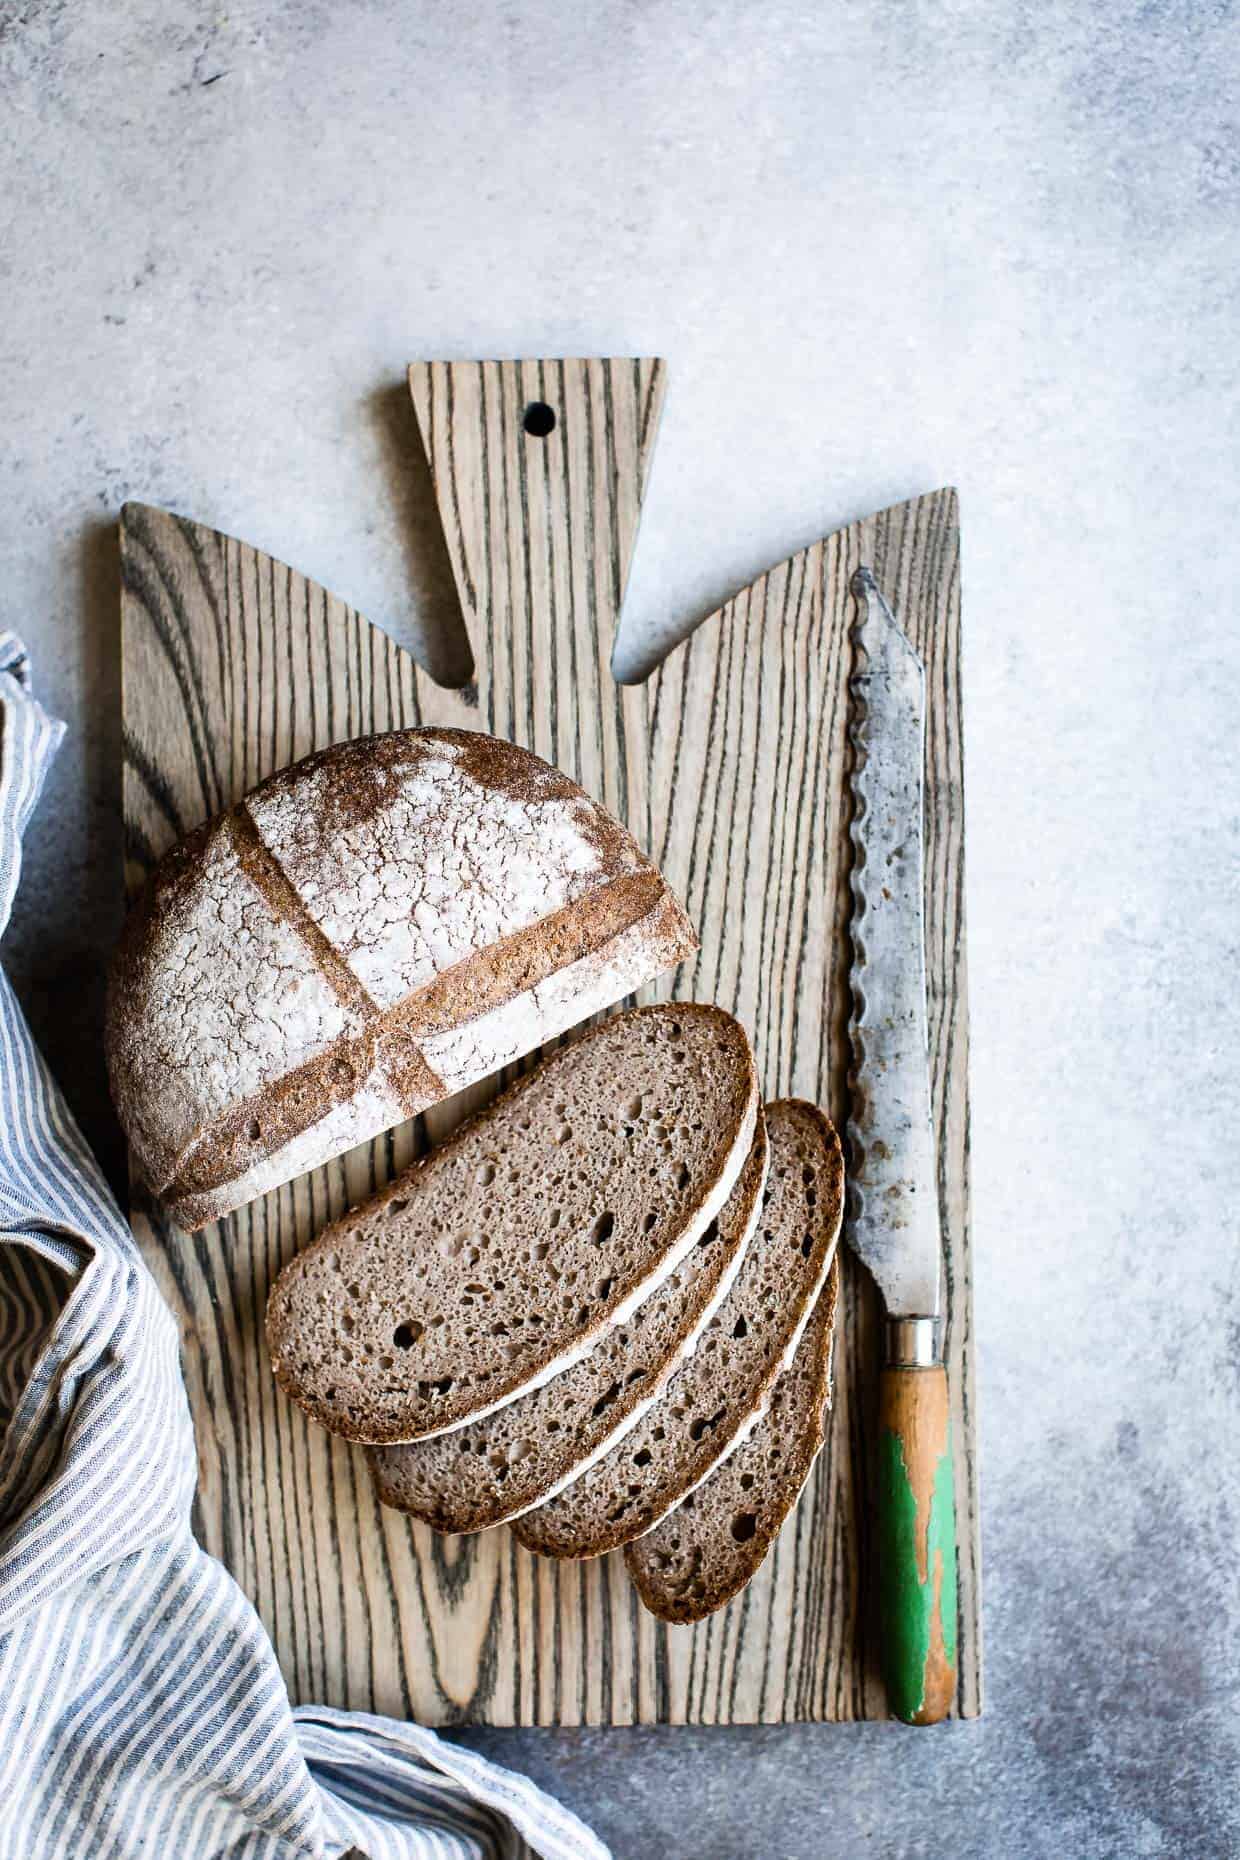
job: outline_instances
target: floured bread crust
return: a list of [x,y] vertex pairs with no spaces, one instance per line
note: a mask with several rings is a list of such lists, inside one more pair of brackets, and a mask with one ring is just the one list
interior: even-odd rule
[[562,774],[516,746],[460,731],[412,729],[338,745],[273,776],[234,809],[198,830],[161,861],[127,921],[110,973],[106,1045],[114,1101],[144,1177],[181,1225],[196,1228],[438,1101],[561,1032],[693,952],[697,942],[682,910],[626,831]]

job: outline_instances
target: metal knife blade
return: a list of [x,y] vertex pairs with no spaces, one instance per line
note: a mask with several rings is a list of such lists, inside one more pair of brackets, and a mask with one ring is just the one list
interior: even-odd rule
[[849,731],[855,754],[852,776],[853,912],[851,1113],[848,1126],[852,1165],[849,1238],[883,1292],[889,1318],[936,1317],[939,1309],[941,1240],[929,1090],[923,897],[923,775],[926,671],[867,568],[862,567],[850,583],[860,610],[852,638],[861,651],[849,684],[854,704]]

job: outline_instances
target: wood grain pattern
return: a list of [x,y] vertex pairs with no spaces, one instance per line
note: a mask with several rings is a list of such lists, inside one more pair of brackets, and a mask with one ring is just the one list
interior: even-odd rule
[[[411,377],[474,647],[476,687],[449,693],[343,603],[257,551],[166,513],[130,505],[122,520],[126,853],[130,886],[177,835],[309,749],[370,730],[425,722],[493,729],[553,760],[621,815],[660,858],[703,931],[703,954],[675,990],[740,1008],[755,1031],[768,1095],[800,1090],[841,1111],[847,883],[843,751],[849,575],[864,551],[930,665],[928,922],[933,1060],[948,1252],[946,1330],[956,1427],[961,1589],[959,1710],[976,1711],[980,1690],[969,1294],[957,586],[954,500],[945,492],[854,526],[779,567],[703,626],[647,686],[621,689],[610,680],[610,652],[662,388],[660,363],[614,362],[428,365]],[[847,1273],[832,1435],[818,1470],[755,1585],[726,1612],[695,1629],[667,1629],[642,1612],[617,1556],[584,1567],[543,1563],[522,1553],[507,1530],[447,1541],[376,1506],[361,1453],[331,1440],[276,1394],[260,1337],[267,1287],[282,1264],[320,1225],[409,1160],[427,1139],[421,1122],[391,1133],[192,1238],[166,1226],[149,1206],[134,1207],[135,1232],[180,1322],[201,1463],[196,1525],[205,1544],[233,1570],[270,1629],[294,1698],[378,1710],[433,1723],[730,1722],[885,1714],[864,1582],[877,1316],[859,1271]],[[524,433],[520,415],[532,399],[552,405],[558,423],[545,440]],[[435,1115],[435,1133],[461,1113],[458,1103]]]
[[[408,375],[474,657],[474,724],[532,749],[570,774],[589,773],[591,793],[620,818],[636,817],[644,802],[645,762],[630,740],[641,707],[633,692],[614,684],[609,665],[665,388],[665,365],[657,359],[412,364]],[[525,410],[550,406],[557,422],[548,436],[531,438],[522,428]]]

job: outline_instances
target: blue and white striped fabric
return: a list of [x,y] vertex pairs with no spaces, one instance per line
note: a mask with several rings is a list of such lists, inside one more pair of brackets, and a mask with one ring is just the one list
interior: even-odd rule
[[[576,1818],[528,1782],[415,1726],[320,1708],[291,1709],[272,1648],[255,1613],[227,1572],[195,1544],[188,1521],[197,1465],[173,1322],[135,1248],[129,1230],[34,1044],[6,977],[0,971],[0,1860],[240,1860],[318,1860],[356,1847],[373,1860],[607,1860],[607,1850]],[[21,839],[64,729],[34,702],[21,642],[0,633],[0,933],[7,923],[20,869]]]

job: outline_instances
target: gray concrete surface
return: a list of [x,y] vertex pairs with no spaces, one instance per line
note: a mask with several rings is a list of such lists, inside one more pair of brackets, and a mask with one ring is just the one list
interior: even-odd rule
[[0,9],[0,620],[28,636],[45,696],[73,725],[40,819],[4,958],[90,1134],[117,1163],[98,1059],[99,966],[117,921],[117,668],[112,520],[127,494],[171,504],[293,560],[414,644],[433,622],[437,593],[415,531],[402,367],[411,356],[662,352],[671,385],[625,621],[625,652],[646,655],[759,570],[842,520],[950,479],[963,493],[975,1194],[984,1461],[988,1710],[982,1722],[932,1733],[856,1728],[480,1735],[476,1741],[562,1791],[629,1860],[846,1860],[947,1854],[958,1860],[1119,1860],[1240,1854],[1238,1596],[1237,1004],[1237,363],[1240,358],[1240,27],[1227,0],[799,5],[790,0],[458,0],[458,4],[242,0],[227,13],[177,0],[9,0]]

